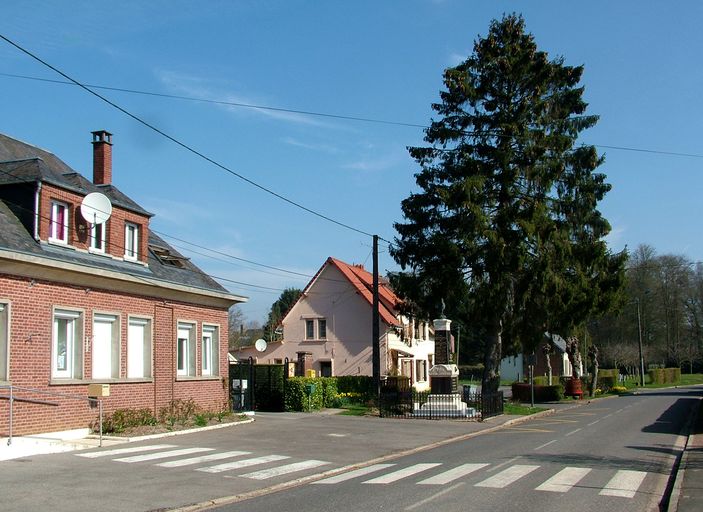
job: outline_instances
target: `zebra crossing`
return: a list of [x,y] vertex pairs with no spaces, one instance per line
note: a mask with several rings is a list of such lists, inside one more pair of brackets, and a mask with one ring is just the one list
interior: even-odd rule
[[[645,479],[648,472],[629,470],[601,470],[585,467],[565,467],[552,474],[554,468],[531,464],[520,464],[515,461],[492,466],[488,463],[467,463],[452,467],[440,462],[425,462],[408,465],[393,463],[379,463],[348,471],[312,482],[315,485],[333,485],[356,480],[363,485],[388,485],[404,481],[423,486],[443,486],[464,478],[475,480],[472,484],[475,488],[504,489],[518,482],[527,480],[530,475],[539,475],[540,483],[533,489],[540,492],[567,493],[582,482],[597,473],[601,482],[599,495],[623,498],[634,498]],[[202,473],[219,474],[252,480],[261,481],[330,466],[330,462],[315,459],[295,460],[291,456],[274,454],[257,455],[243,450],[219,451],[204,447],[181,447],[170,444],[154,444],[144,446],[110,449],[99,451],[76,453],[79,458],[92,459],[101,458],[124,464],[148,464],[161,468],[188,468]],[[593,482],[582,487],[599,488]],[[256,466],[268,466],[260,470]]]

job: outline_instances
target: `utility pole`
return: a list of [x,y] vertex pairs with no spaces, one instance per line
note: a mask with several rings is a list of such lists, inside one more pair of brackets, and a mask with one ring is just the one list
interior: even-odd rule
[[372,290],[373,300],[372,323],[372,358],[373,378],[374,392],[377,403],[380,399],[380,378],[381,374],[380,367],[380,339],[379,300],[379,285],[378,262],[378,235],[373,235],[373,286]]
[[644,375],[644,362],[643,355],[642,332],[641,325],[640,302],[639,298],[640,297],[636,298],[637,310],[638,328],[639,348],[640,370],[640,382],[642,388],[645,384]]

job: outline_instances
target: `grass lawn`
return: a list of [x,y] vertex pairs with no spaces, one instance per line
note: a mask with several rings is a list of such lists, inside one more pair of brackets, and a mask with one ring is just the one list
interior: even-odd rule
[[341,415],[362,416],[369,412],[369,408],[365,405],[361,404],[351,404],[341,407],[345,410],[339,414]]
[[512,402],[508,402],[504,404],[504,414],[511,415],[529,415],[546,410],[548,408],[540,407],[532,407],[514,403]]

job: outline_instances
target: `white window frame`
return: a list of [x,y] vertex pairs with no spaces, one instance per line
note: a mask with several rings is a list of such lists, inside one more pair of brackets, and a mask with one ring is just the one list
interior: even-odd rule
[[[106,244],[106,223],[102,223],[98,224],[90,224],[90,242],[89,247],[91,252],[105,253]],[[100,234],[100,238],[97,237],[98,233]]]
[[195,367],[196,359],[195,348],[196,322],[191,322],[179,321],[177,326],[176,349],[176,362],[177,376],[182,377],[190,377],[195,376]]
[[[117,379],[120,375],[120,314],[93,312],[91,354],[91,378],[94,380]],[[99,353],[97,334],[98,329],[103,330],[101,329],[108,328],[107,350],[102,354]],[[98,361],[98,356],[107,358],[106,362],[102,360]],[[107,366],[107,370],[102,373],[98,372],[99,369],[105,369]]]
[[201,342],[201,374],[204,376],[215,376],[219,375],[219,326],[211,324],[203,324]]
[[[49,241],[67,245],[68,243],[68,231],[70,208],[68,204],[60,201],[52,200],[51,205],[51,211],[49,229]],[[59,226],[58,217],[59,208],[64,208],[63,224]]]
[[127,379],[148,379],[152,378],[153,343],[152,338],[152,319],[147,317],[136,317],[128,316],[127,344]]
[[124,260],[135,261],[139,260],[139,227],[137,224],[129,222],[125,222],[125,241],[124,246],[125,250],[124,255]]
[[322,340],[326,340],[327,338],[327,325],[326,318],[320,318],[318,319],[317,320],[317,335],[318,339]]
[[10,309],[9,302],[3,301],[0,304],[0,382],[5,382],[9,381],[9,355],[10,349],[9,345],[10,335],[9,331],[10,327]]
[[[52,379],[82,379],[82,374],[83,349],[82,336],[82,325],[83,311],[60,308],[55,308],[53,312],[52,325],[52,334],[51,371]],[[59,347],[59,338],[62,333],[61,329],[64,327],[60,321],[66,321],[65,327],[66,340],[65,338],[66,347],[63,361],[63,365],[59,365],[58,353]]]

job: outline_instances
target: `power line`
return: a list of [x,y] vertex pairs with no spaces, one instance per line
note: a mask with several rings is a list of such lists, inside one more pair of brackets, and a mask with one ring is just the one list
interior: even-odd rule
[[[308,110],[301,110],[288,108],[211,99],[141,90],[93,84],[80,84],[75,81],[66,81],[8,73],[0,73],[0,76],[65,85],[75,85],[86,88],[104,90],[171,99],[245,108],[320,117],[405,127],[427,129],[428,125],[398,121],[349,115],[328,113]],[[596,147],[613,150],[694,158],[703,158],[703,154],[648,149],[625,146],[600,144],[589,144]],[[476,135],[480,132],[466,131],[466,135]]]
[[371,237],[372,234],[337,220],[292,200],[250,179],[208,156],[167,133],[86,86],[16,43],[0,33],[0,38],[38,62],[62,76],[74,84],[151,130],[197,156],[249,184],[287,203],[322,219],[349,230]]

